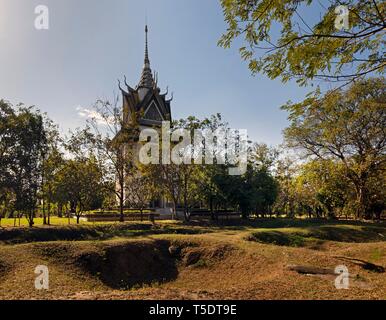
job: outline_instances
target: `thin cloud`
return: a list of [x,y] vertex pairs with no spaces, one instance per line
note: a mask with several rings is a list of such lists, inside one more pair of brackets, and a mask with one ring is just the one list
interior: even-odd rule
[[99,125],[108,126],[106,125],[112,124],[114,123],[114,119],[112,116],[107,118],[101,115],[101,114],[94,110],[92,110],[78,106],[76,109],[77,109],[78,113],[79,116],[83,118],[89,119],[94,121]]

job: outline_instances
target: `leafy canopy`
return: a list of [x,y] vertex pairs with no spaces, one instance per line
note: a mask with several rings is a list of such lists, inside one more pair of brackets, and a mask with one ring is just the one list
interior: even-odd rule
[[[301,85],[306,85],[310,80],[319,79],[334,81],[352,81],[367,74],[384,72],[386,64],[385,51],[386,3],[378,0],[330,0],[326,5],[319,1],[305,0],[221,0],[225,20],[228,26],[226,31],[219,41],[219,45],[228,49],[236,39],[243,36],[244,44],[240,49],[241,56],[244,60],[249,61],[249,68],[254,73],[262,72],[272,79],[279,78],[284,82],[294,79]],[[334,25],[338,16],[336,9],[342,5],[347,5],[349,28],[340,30]]]

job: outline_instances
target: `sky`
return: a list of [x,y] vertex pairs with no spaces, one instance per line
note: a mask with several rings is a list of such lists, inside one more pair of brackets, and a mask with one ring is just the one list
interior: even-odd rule
[[[282,130],[288,125],[287,114],[279,108],[289,100],[301,101],[311,88],[299,88],[296,83],[283,84],[278,80],[273,81],[262,75],[252,76],[245,62],[241,60],[237,46],[226,50],[217,46],[217,42],[226,29],[219,0],[0,0],[0,98],[15,104],[35,105],[57,123],[63,133],[85,125],[85,119],[79,110],[90,108],[97,99],[111,99],[119,93],[117,79],[122,79],[126,75],[129,84],[134,88],[139,81],[144,59],[144,27],[147,20],[149,27],[149,49],[151,68],[159,73],[159,85],[164,92],[167,87],[173,92],[172,115],[174,119],[184,118],[191,115],[202,118],[218,113],[235,129],[247,129],[252,140],[278,146],[282,141]],[[46,5],[49,10],[49,30],[37,30],[34,25],[36,17],[35,7],[39,5]]]

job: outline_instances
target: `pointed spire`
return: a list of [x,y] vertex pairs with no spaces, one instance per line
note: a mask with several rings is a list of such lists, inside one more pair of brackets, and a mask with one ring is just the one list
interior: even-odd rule
[[152,88],[154,84],[154,80],[150,66],[149,52],[148,49],[148,27],[146,24],[145,29],[145,54],[144,65],[141,77],[141,79],[138,85],[138,88]]
[[148,51],[148,27],[146,24],[145,29],[145,65],[148,64],[150,64],[149,56]]

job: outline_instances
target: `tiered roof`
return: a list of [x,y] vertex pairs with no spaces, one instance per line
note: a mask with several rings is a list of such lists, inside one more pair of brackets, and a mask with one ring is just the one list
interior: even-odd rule
[[133,122],[133,115],[135,115],[135,122],[139,123],[140,125],[147,126],[161,125],[161,121],[171,121],[171,102],[173,99],[173,95],[170,100],[165,97],[168,95],[168,90],[163,95],[158,85],[158,75],[152,72],[150,64],[148,44],[148,28],[146,25],[145,30],[145,53],[144,64],[140,80],[135,89],[134,89],[128,85],[125,76],[125,83],[127,90],[122,89],[119,82],[119,87],[123,96],[123,110],[124,122],[128,125]]

